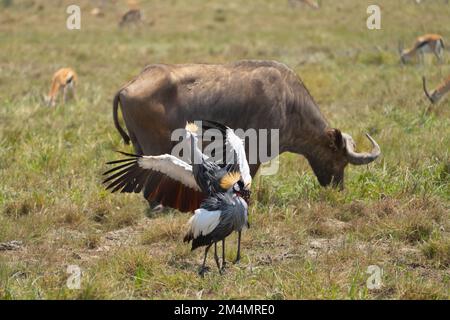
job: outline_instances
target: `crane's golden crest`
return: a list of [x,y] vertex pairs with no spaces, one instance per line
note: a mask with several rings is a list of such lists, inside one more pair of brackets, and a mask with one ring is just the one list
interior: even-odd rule
[[185,128],[188,132],[195,133],[198,131],[198,126],[194,123],[190,123],[188,121],[185,127]]
[[222,177],[220,181],[220,187],[226,190],[230,189],[232,186],[240,180],[241,176],[239,172],[229,172]]

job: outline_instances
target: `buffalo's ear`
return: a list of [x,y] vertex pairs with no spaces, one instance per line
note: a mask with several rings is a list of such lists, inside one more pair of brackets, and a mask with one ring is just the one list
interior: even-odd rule
[[328,135],[330,141],[329,142],[330,147],[333,151],[337,151],[342,149],[344,147],[344,143],[342,135],[340,130],[335,128],[327,131],[327,135]]

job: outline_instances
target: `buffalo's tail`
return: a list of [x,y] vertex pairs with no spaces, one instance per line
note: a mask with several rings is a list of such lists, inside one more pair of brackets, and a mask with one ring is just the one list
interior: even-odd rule
[[130,138],[123,128],[120,126],[118,116],[118,109],[120,101],[120,91],[118,91],[114,98],[113,103],[113,114],[114,124],[116,128],[119,132],[123,139],[126,145],[130,143]]

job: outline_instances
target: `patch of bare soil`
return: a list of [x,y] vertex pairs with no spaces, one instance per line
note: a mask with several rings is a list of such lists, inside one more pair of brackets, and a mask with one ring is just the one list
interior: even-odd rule
[[21,261],[28,263],[50,263],[51,260],[53,265],[65,265],[74,260],[80,260],[80,262],[85,262],[105,256],[111,251],[126,247],[131,247],[139,245],[140,236],[145,229],[151,227],[152,221],[147,218],[143,218],[134,225],[104,233],[98,232],[95,246],[86,245],[88,236],[82,232],[64,227],[59,228],[48,233],[44,239],[39,241],[27,243],[17,240],[0,243],[0,256],[5,257],[7,262],[14,263]]

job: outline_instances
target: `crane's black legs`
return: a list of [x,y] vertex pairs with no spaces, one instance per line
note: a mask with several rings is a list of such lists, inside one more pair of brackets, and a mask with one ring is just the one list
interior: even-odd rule
[[219,271],[220,274],[222,270],[220,266],[219,258],[217,254],[217,242],[215,242],[214,245],[214,258]]
[[239,231],[238,234],[238,247],[236,259],[234,262],[235,263],[239,263],[241,257],[240,255],[240,251],[241,235],[241,231]]
[[199,271],[199,275],[203,277],[205,272],[207,272],[209,269],[206,265],[207,254],[212,244],[209,244],[205,249],[205,253],[203,263]]
[[222,242],[222,268],[221,266],[222,271],[224,270],[226,265],[225,254],[225,239],[223,239]]
[[[226,261],[225,260],[225,239],[223,239],[222,242],[222,265],[220,265],[220,261],[219,257],[217,253],[217,242],[214,242],[214,258],[214,259],[221,275],[224,270],[225,270]],[[199,270],[199,275],[203,277],[206,272],[210,270],[209,269],[206,265],[207,255],[210,248],[213,244],[213,243],[210,243],[205,249],[203,263]],[[238,234],[238,244],[237,255],[235,260],[234,263],[239,263],[241,257],[240,253],[241,237],[241,231],[239,231]]]

